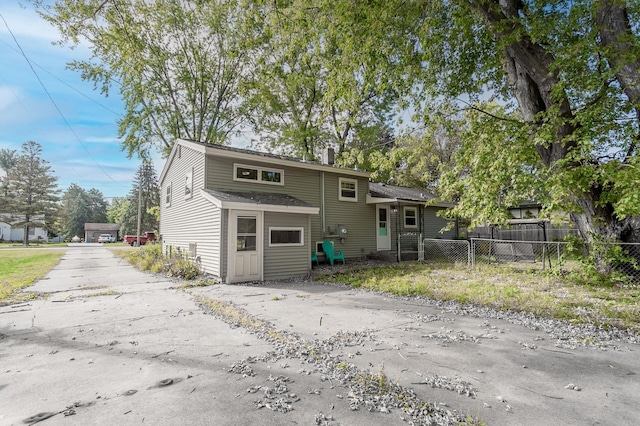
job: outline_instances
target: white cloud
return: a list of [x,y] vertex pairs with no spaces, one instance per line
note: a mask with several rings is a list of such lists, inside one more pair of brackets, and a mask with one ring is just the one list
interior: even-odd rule
[[[42,19],[32,8],[25,8],[15,3],[9,6],[3,5],[3,9],[1,13],[14,36],[17,38],[20,36],[49,41],[49,42],[58,40],[60,36],[59,32],[53,27]],[[10,33],[3,21],[0,27],[0,34],[8,34]]]
[[13,109],[20,98],[20,88],[12,86],[0,86],[0,112],[6,111]]

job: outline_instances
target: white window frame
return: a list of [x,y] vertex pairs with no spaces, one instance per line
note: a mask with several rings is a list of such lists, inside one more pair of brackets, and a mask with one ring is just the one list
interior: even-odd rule
[[[284,186],[284,171],[281,169],[276,169],[268,167],[265,167],[235,163],[234,162],[233,173],[233,181],[256,183],[272,185]],[[237,176],[237,168],[243,168],[247,169],[256,170],[257,174],[257,179],[244,179]],[[262,180],[262,172],[274,172],[280,174],[280,182],[274,182]]]
[[172,184],[171,182],[167,185],[165,195],[165,205],[167,206],[171,206],[172,196]]
[[[418,227],[418,208],[415,206],[404,206],[403,208],[404,228],[413,229],[419,228]],[[413,211],[415,215],[412,219],[415,219],[415,224],[413,225],[408,225],[407,222],[407,217],[408,219],[407,212],[409,211]]]
[[[340,177],[339,179],[338,196],[339,201],[358,202],[358,180],[356,179]],[[348,183],[354,183],[354,189],[355,197],[349,197],[343,196],[343,190],[342,186],[343,182]]]
[[[304,246],[304,240],[305,242],[304,233],[304,227],[268,227],[269,243],[269,247],[295,247]],[[272,243],[271,239],[272,235],[272,231],[300,231],[300,241],[296,243]]]
[[193,197],[193,168],[185,174],[185,184],[184,195],[185,199],[189,199]]

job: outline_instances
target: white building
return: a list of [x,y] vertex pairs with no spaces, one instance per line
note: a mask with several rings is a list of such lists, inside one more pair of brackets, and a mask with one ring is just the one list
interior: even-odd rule
[[[24,235],[24,227],[12,228],[12,224],[18,223],[24,219],[24,215],[13,216],[6,214],[0,214],[0,241],[23,241]],[[44,228],[36,227],[31,227],[29,230],[29,235],[28,237],[29,241],[48,241],[48,236],[47,232]],[[38,215],[32,220],[40,222],[44,222],[44,215]]]

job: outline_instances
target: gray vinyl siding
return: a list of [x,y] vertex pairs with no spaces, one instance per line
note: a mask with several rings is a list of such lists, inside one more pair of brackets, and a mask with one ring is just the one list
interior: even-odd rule
[[[265,280],[282,279],[297,276],[308,276],[310,269],[310,254],[309,215],[303,214],[279,213],[265,212],[264,217],[264,242],[263,271]],[[301,227],[304,231],[304,246],[280,247],[269,247],[269,227]]]
[[445,218],[437,216],[437,212],[442,208],[434,207],[425,207],[423,215],[424,230],[423,233],[424,238],[434,238],[451,239],[455,238],[455,228],[444,232],[439,232],[448,225],[449,221]]
[[[375,221],[375,205],[366,205],[366,196],[368,192],[368,179],[364,177],[356,177],[348,175],[341,175],[338,170],[324,172],[297,167],[275,166],[274,169],[282,170],[284,185],[272,185],[253,182],[233,181],[233,160],[210,156],[207,160],[208,173],[206,187],[212,189],[245,192],[264,192],[288,194],[321,209],[322,180],[324,175],[325,209],[325,222],[327,226],[344,225],[349,232],[343,243],[337,238],[326,237],[334,240],[336,248],[344,251],[346,257],[359,257],[374,252],[376,248]],[[358,202],[338,201],[339,176],[358,180]],[[311,215],[311,228],[310,237],[312,242],[321,241],[325,238],[322,227],[322,210],[319,215]],[[241,160],[240,164],[269,167],[268,162]]]
[[[339,200],[339,181],[340,175],[332,173],[333,174],[325,174],[325,221],[327,226],[344,225],[347,230],[347,236],[342,240],[338,238],[327,238],[334,241],[335,249],[343,250],[346,258],[360,258],[376,251],[376,209],[374,204],[366,205],[366,196],[368,192],[368,179],[363,177],[356,178],[349,176],[344,176],[358,181],[357,188],[358,198],[357,202]],[[321,235],[312,232],[312,237],[322,239]]]
[[[215,276],[220,276],[221,211],[201,196],[200,189],[204,186],[205,168],[204,154],[181,145],[181,155],[175,154],[162,184],[160,227],[164,248],[171,247],[188,253],[190,243],[196,243],[196,254],[199,258],[204,271]],[[185,176],[193,168],[193,190],[191,198],[185,198]],[[166,206],[166,188],[170,182],[172,187],[172,197],[170,206]]]

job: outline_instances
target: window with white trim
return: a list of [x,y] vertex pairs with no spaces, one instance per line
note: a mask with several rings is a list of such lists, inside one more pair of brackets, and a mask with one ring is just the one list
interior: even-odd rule
[[301,227],[269,227],[269,247],[290,246],[300,246],[304,245],[304,229]]
[[233,180],[238,181],[245,181],[276,185],[284,185],[284,174],[283,170],[264,167],[246,165],[238,164],[234,164],[234,173]]
[[339,178],[339,192],[338,197],[340,201],[346,201],[357,202],[358,182],[356,179],[344,178]]
[[406,206],[402,209],[404,209],[404,228],[417,228],[418,221],[417,220],[418,209],[414,206]]
[[190,170],[190,171],[186,173],[185,178],[185,187],[184,191],[185,195],[185,199],[188,199],[192,197],[193,193],[193,169]]
[[166,206],[170,206],[171,205],[172,191],[172,185],[173,184],[169,183],[166,188],[165,200],[165,204]]

